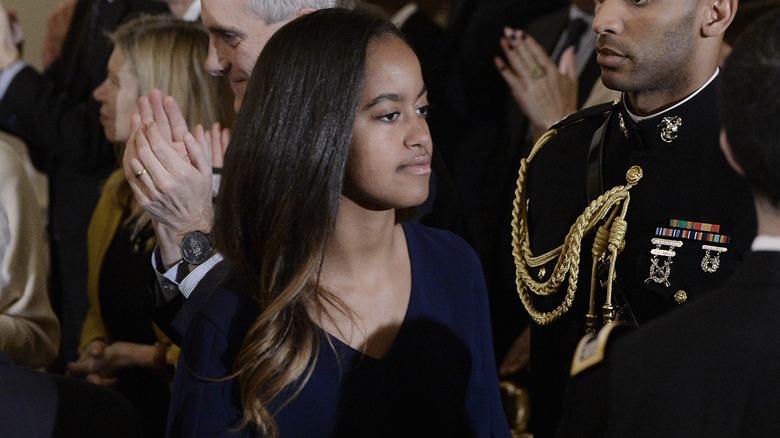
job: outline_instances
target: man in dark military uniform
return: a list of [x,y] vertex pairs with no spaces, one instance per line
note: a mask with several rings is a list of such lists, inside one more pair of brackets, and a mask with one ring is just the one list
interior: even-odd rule
[[580,112],[554,126],[522,164],[513,234],[520,296],[532,317],[531,356],[534,436],[543,437],[554,435],[576,345],[588,326],[592,332],[602,321],[621,320],[640,325],[701,295],[723,283],[748,250],[755,233],[755,216],[749,189],[727,163],[718,146],[719,126],[716,103],[717,61],[722,35],[736,12],[737,0],[665,0],[649,1],[599,0],[593,28],[598,33],[597,52],[605,86],[625,92],[621,100]]
[[780,320],[776,317],[780,309],[780,139],[780,124],[775,117],[780,110],[780,12],[779,8],[774,14],[750,26],[727,61],[722,76],[720,96],[724,135],[720,140],[730,163],[746,178],[755,198],[759,234],[752,243],[752,251],[723,287],[679,310],[659,318],[625,336],[610,340],[605,360],[576,375],[572,381],[560,432],[562,436],[656,437],[661,436],[709,437],[780,437],[780,411],[772,407],[780,405]]

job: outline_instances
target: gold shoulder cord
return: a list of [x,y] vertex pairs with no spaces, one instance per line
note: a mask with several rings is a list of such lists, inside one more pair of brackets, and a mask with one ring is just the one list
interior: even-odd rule
[[[538,152],[558,131],[552,128],[538,140],[528,157],[521,160],[513,205],[512,234],[513,254],[516,267],[516,285],[519,296],[529,314],[537,324],[546,325],[558,319],[569,310],[573,303],[578,281],[580,255],[582,239],[600,222],[592,250],[593,254],[590,295],[590,306],[587,318],[588,333],[595,331],[596,322],[595,307],[596,273],[598,262],[608,260],[609,270],[606,301],[603,307],[604,323],[614,320],[615,312],[612,303],[612,286],[615,276],[615,263],[619,252],[623,249],[626,227],[625,217],[630,199],[629,191],[642,177],[642,169],[638,166],[631,167],[626,174],[627,184],[614,187],[591,202],[571,227],[562,245],[544,254],[535,257],[531,250],[528,228],[528,210],[530,205],[526,191],[526,178],[530,162]],[[549,296],[559,289],[568,273],[568,287],[562,303],[552,311],[546,312],[536,309],[532,301],[530,292],[538,296]],[[557,257],[557,263],[548,280],[539,282],[534,279],[528,269],[544,265]]]

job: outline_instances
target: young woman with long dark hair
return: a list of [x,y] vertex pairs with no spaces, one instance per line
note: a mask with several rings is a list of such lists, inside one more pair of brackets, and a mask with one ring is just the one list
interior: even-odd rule
[[253,72],[225,162],[213,235],[232,270],[190,325],[183,342],[169,422],[169,436],[191,436],[413,436],[510,436],[500,404],[491,340],[487,300],[480,265],[473,251],[456,235],[403,220],[408,209],[422,203],[428,195],[432,143],[426,122],[427,97],[417,58],[391,23],[357,12],[333,9],[310,13],[281,28],[264,49]]

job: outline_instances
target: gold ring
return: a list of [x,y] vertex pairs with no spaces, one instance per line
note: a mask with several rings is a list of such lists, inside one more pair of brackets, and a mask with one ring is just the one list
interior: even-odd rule
[[145,168],[142,169],[142,170],[136,173],[135,172],[135,177],[138,178],[139,178],[144,174],[148,173],[147,169]]
[[530,71],[530,75],[532,79],[537,79],[542,77],[545,76],[546,72],[545,72],[544,68],[537,64],[532,67]]

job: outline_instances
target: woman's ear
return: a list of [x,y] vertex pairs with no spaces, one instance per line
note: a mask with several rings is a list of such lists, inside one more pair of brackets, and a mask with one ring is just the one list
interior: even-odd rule
[[744,171],[734,157],[730,143],[728,141],[726,133],[724,130],[721,130],[720,135],[720,146],[728,163],[739,175],[744,176]]

